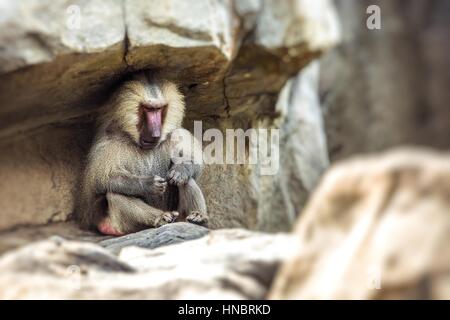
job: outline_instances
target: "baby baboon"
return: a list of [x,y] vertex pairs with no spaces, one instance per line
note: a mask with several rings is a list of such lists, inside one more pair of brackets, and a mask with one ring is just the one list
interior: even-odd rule
[[201,171],[201,146],[189,131],[181,128],[185,108],[183,96],[174,84],[154,75],[149,71],[136,74],[130,81],[125,82],[111,100],[99,121],[98,131],[88,156],[87,165],[84,173],[80,201],[75,215],[83,226],[97,228],[101,233],[111,235],[121,235],[152,227],[157,227],[184,218],[189,222],[203,225],[207,224],[207,216],[205,199],[195,180]]

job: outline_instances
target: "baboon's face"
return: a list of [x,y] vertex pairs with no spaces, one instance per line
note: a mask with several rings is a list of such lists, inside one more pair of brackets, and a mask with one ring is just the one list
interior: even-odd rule
[[114,117],[118,122],[122,124],[122,130],[128,134],[139,147],[145,150],[153,149],[166,139],[167,135],[173,130],[180,127],[184,114],[184,106],[183,97],[174,84],[168,81],[150,77],[148,73],[141,72],[135,75],[132,80],[125,83],[118,96],[117,101],[118,105]]
[[139,144],[142,149],[151,149],[155,147],[160,143],[162,135],[162,128],[168,105],[167,101],[164,97],[159,87],[153,84],[150,84],[145,88],[151,92],[151,97],[140,103],[138,108],[139,118],[137,128],[139,135]]

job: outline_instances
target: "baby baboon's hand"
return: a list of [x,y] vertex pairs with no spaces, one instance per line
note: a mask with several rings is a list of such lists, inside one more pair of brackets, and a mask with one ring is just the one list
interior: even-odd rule
[[155,175],[155,176],[149,188],[149,190],[150,194],[155,195],[159,195],[163,194],[166,191],[167,187],[167,183],[165,179],[159,176]]
[[171,223],[175,221],[179,214],[177,211],[173,211],[169,212],[165,212],[159,217],[157,219],[155,223],[155,227],[159,227],[166,224]]
[[191,176],[191,175],[187,167],[183,165],[177,164],[172,167],[169,171],[167,177],[168,182],[171,184],[179,186],[182,185],[186,184]]
[[207,227],[208,223],[208,217],[206,213],[202,213],[198,211],[193,211],[187,216],[186,220],[187,222]]

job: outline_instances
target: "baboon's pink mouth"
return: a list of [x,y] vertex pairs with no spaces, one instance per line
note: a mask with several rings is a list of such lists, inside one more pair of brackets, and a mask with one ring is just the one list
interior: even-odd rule
[[149,138],[159,138],[161,135],[162,110],[163,109],[146,109],[145,112],[145,122],[146,131],[147,131],[144,137],[144,140],[153,140]]
[[161,137],[162,117],[162,108],[157,109],[144,109],[144,123],[141,130],[140,137],[140,141],[139,141],[141,148],[146,149],[154,148],[158,143]]

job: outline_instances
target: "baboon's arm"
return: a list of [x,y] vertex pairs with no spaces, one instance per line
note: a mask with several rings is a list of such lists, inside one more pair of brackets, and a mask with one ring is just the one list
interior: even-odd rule
[[162,178],[158,176],[144,177],[135,176],[131,176],[123,174],[119,174],[110,178],[107,183],[104,189],[99,192],[104,193],[108,192],[113,193],[136,197],[145,197],[150,194],[162,194],[165,190],[167,185],[166,181]]

